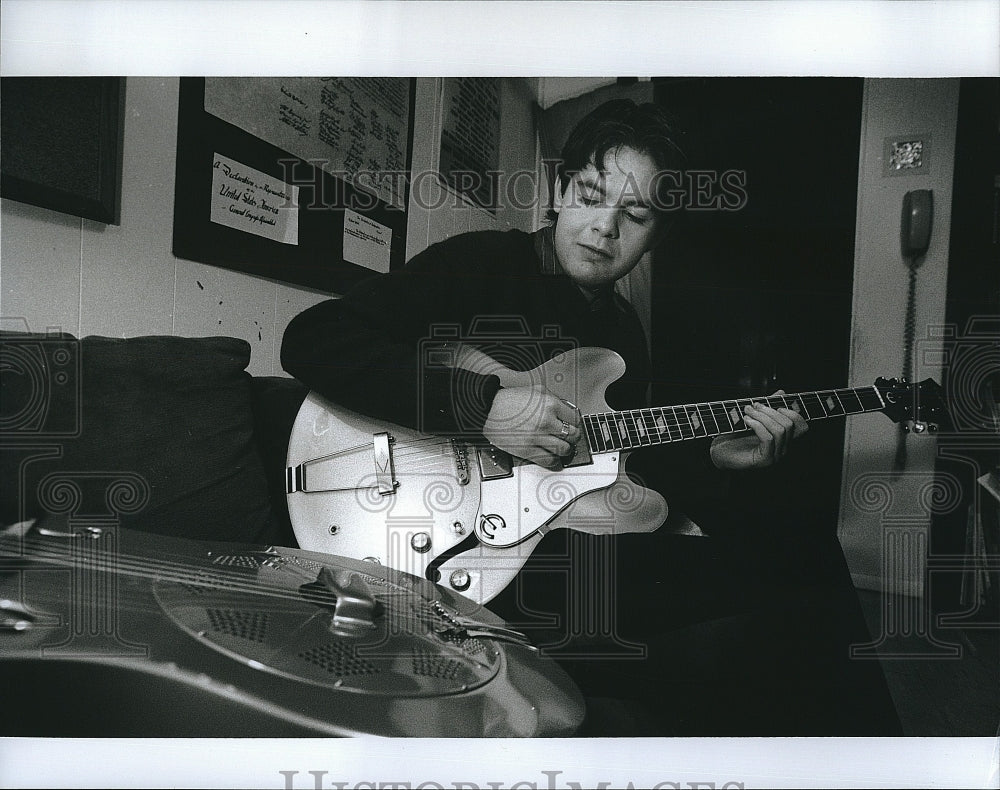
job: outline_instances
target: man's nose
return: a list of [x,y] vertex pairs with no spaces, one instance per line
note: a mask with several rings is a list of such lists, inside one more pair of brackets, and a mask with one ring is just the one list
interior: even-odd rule
[[596,213],[593,219],[592,228],[602,236],[612,238],[618,238],[618,223],[617,210],[612,207],[602,207]]

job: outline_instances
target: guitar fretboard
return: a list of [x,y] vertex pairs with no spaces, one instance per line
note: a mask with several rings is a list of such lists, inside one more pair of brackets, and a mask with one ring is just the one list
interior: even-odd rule
[[673,406],[601,413],[583,415],[582,421],[590,443],[591,451],[597,453],[632,449],[671,442],[710,437],[748,430],[744,421],[744,408],[752,403],[765,403],[774,408],[796,409],[807,421],[883,410],[885,405],[875,386],[860,388],[850,388]]

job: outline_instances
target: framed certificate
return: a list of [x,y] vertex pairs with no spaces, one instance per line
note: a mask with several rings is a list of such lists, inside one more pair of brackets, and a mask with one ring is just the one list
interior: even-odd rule
[[182,78],[180,87],[173,248],[176,256],[328,292],[342,293],[369,275],[402,266],[405,261],[406,207],[409,195],[414,86],[411,78],[240,78]]

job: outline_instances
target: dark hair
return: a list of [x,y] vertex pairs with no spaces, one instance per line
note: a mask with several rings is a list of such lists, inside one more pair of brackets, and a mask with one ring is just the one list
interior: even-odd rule
[[[681,171],[688,159],[676,140],[678,134],[668,114],[658,105],[651,103],[638,104],[630,99],[615,99],[600,105],[579,121],[570,133],[563,147],[556,172],[559,190],[563,193],[574,174],[592,164],[599,169],[603,168],[608,153],[622,147],[627,147],[650,157],[659,171]],[[558,214],[550,208],[546,216],[553,222]],[[658,201],[656,205],[667,205]]]

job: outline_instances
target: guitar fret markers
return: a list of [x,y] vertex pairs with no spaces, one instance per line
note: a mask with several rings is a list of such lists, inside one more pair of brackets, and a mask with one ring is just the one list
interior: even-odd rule
[[752,399],[729,400],[669,407],[662,407],[584,415],[582,420],[593,452],[607,452],[739,432],[748,429],[744,419],[744,408],[754,403],[765,403],[775,409],[786,408],[796,411],[808,420],[881,410],[884,406],[874,386],[856,389],[838,389]]

